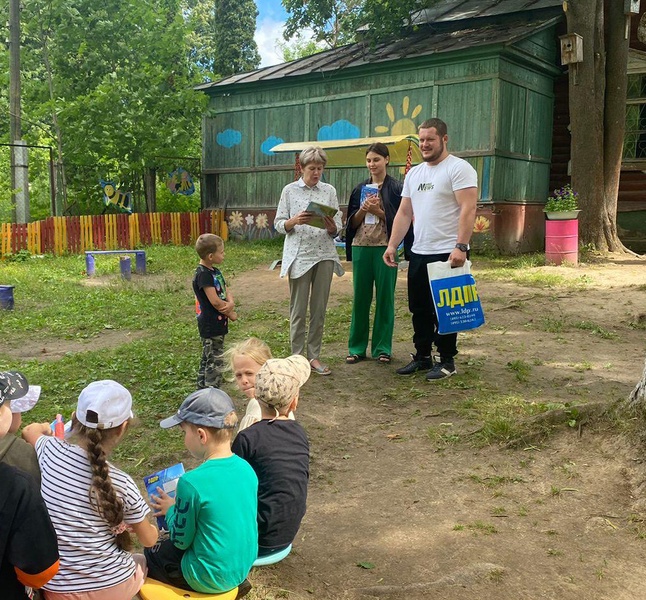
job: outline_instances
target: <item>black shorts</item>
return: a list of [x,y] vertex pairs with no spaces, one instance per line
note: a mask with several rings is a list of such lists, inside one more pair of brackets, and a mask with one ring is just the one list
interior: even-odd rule
[[179,549],[167,538],[165,539],[160,539],[153,547],[144,549],[144,555],[146,559],[148,570],[148,576],[153,579],[163,582],[182,589],[194,591],[186,581],[181,570],[181,561],[185,550]]

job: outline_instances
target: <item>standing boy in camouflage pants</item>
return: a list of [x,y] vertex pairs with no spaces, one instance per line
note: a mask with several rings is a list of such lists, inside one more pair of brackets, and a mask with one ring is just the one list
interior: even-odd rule
[[196,309],[198,326],[203,348],[197,381],[197,388],[220,387],[222,382],[224,337],[228,332],[228,319],[234,321],[237,317],[234,308],[234,301],[231,292],[227,290],[225,280],[221,272],[215,265],[220,265],[224,259],[224,242],[219,236],[212,234],[203,234],[198,237],[195,246],[196,251],[200,257],[200,262],[195,272],[192,284],[196,299]]

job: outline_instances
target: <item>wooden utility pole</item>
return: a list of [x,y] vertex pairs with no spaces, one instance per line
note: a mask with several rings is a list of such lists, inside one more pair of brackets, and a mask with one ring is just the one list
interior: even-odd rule
[[29,221],[28,160],[27,148],[21,138],[21,96],[20,73],[20,0],[9,0],[9,41],[10,75],[9,103],[10,107],[10,143],[15,144],[11,148],[11,180],[13,215],[13,220],[18,223],[25,223]]

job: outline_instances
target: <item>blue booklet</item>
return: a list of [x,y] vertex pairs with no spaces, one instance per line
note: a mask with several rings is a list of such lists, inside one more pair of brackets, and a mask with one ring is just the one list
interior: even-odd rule
[[[144,477],[144,484],[149,496],[158,495],[157,487],[162,488],[170,497],[175,497],[175,495],[178,479],[186,472],[182,463],[179,463]],[[168,527],[164,516],[157,517],[158,529],[168,531]]]
[[[361,189],[360,204],[361,206],[368,197],[379,193],[379,188],[378,184],[364,184]],[[371,213],[367,213],[364,218],[364,222],[367,224],[375,224],[379,222],[379,220],[377,216]]]

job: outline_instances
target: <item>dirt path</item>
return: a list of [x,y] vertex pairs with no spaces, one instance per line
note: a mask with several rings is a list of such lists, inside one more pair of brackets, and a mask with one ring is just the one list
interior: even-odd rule
[[[311,437],[312,461],[309,508],[291,557],[280,565],[253,572],[257,598],[329,599],[398,598],[533,600],[545,598],[626,600],[646,598],[646,540],[643,451],[607,423],[573,423],[541,442],[514,449],[472,444],[469,435],[483,424],[465,419],[457,408],[488,393],[542,403],[614,401],[626,397],[640,376],[646,351],[644,322],[646,311],[646,267],[644,261],[625,259],[574,269],[548,267],[536,273],[562,274],[581,286],[577,289],[545,288],[483,280],[478,285],[485,307],[487,326],[460,337],[459,375],[438,385],[425,383],[422,373],[409,379],[394,375],[394,369],[408,360],[411,332],[405,305],[405,273],[400,273],[394,364],[388,368],[371,361],[351,366],[344,364],[345,343],[326,344],[323,351],[334,371],[330,378],[313,377],[304,389],[298,415]],[[253,308],[263,306],[256,290],[266,288],[284,311],[288,284],[275,271],[259,270],[239,276],[235,282],[238,300]],[[332,304],[351,300],[351,275],[334,281]]]

